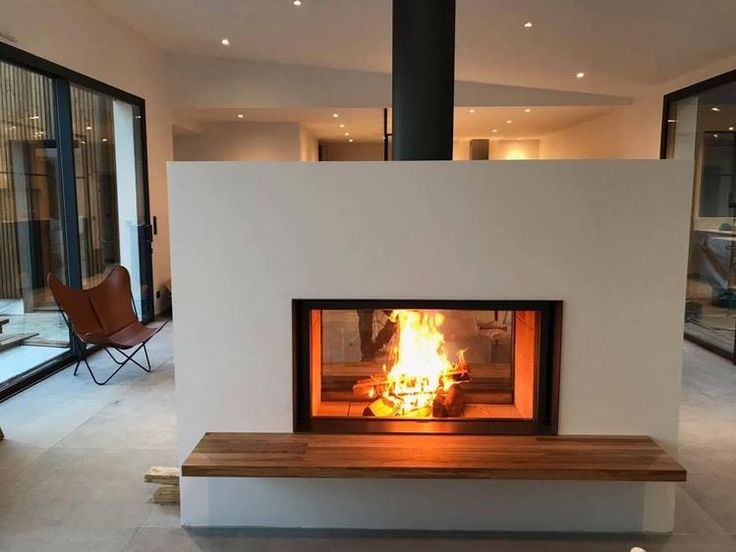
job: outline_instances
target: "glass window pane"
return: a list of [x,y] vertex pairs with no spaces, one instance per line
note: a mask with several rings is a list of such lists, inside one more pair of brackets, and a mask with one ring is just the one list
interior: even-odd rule
[[57,170],[58,154],[54,118],[52,81],[48,77],[0,61],[0,385],[67,351],[69,346],[69,333],[46,285],[46,276],[50,271],[65,281],[65,266],[59,184]]
[[85,88],[72,85],[71,94],[79,232],[82,279],[85,288],[100,283],[114,265],[124,265],[130,272],[137,312],[142,315],[142,297],[146,296],[142,291],[139,244],[145,221],[140,136],[140,116],[138,107]]
[[685,331],[688,336],[729,356],[733,354],[736,331],[736,269],[734,219],[736,215],[736,136],[734,129],[736,122],[736,82],[731,82],[674,102],[670,105],[667,124],[667,157],[673,158],[695,159],[691,237],[689,258]]

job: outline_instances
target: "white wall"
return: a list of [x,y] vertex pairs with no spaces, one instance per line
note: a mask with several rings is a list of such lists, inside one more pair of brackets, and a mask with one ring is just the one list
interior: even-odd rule
[[[0,15],[0,29],[19,39],[15,46],[146,99],[146,116],[151,214],[157,217],[158,234],[154,237],[153,256],[154,285],[157,290],[170,276],[168,217],[165,163],[173,158],[171,127],[172,115],[169,102],[164,53],[144,37],[84,0],[3,0]],[[156,308],[161,307],[157,300]]]
[[317,138],[303,125],[299,125],[299,146],[300,150],[299,159],[301,161],[318,161],[319,155],[319,146]]
[[[169,166],[174,277],[177,330],[175,334],[179,460],[183,460],[205,431],[292,431],[291,298],[540,298],[564,300],[564,311],[559,428],[562,434],[649,434],[675,451],[681,366],[681,344],[692,164],[686,161],[490,162],[482,163],[432,162],[357,163],[174,163]],[[612,483],[317,480],[183,478],[182,520],[185,525],[225,525],[394,528],[631,531],[665,531],[673,526],[674,484]],[[439,510],[433,505],[451,495],[452,508]],[[215,266],[218,286],[211,286]]]
[[470,160],[470,139],[455,139],[453,142],[453,150],[452,157],[454,161],[465,161]]
[[540,145],[540,158],[547,159],[597,158],[602,159],[657,159],[660,153],[661,123],[664,95],[687,86],[732,70],[736,68],[736,56],[717,61],[699,70],[685,74],[666,82],[640,88],[635,92],[633,103],[629,106],[618,107],[605,115],[558,132],[543,136]]
[[300,125],[295,123],[228,122],[203,124],[201,133],[176,134],[174,138],[174,159],[179,161],[300,161],[302,150]]
[[539,140],[499,140],[491,141],[490,146],[490,159],[495,160],[530,160],[539,158]]

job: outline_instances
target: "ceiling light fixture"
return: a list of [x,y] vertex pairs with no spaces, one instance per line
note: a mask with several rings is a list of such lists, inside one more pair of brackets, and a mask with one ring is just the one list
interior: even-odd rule
[[221,44],[224,46],[230,46],[230,42],[228,38],[224,38],[221,40]]
[[335,112],[335,113],[332,114],[333,119],[334,118],[338,118],[339,116],[339,114]]
[[339,128],[344,128],[345,126],[345,124],[341,123],[340,125],[339,123]]
[[475,109],[475,108],[470,108],[469,107],[468,112],[472,114],[473,112],[474,114],[476,110]]
[[715,139],[719,138],[719,135],[718,134],[713,134],[713,138],[717,138]]
[[530,113],[532,111],[530,107],[529,109],[528,107],[523,110],[525,114],[526,113]]
[[512,119],[508,119],[506,121],[505,120],[506,124],[510,124],[514,122],[513,121]]
[[667,123],[672,124],[672,123],[676,123],[676,119],[667,119]]
[[244,118],[244,114],[240,113],[236,116],[240,119],[243,119]]
[[86,130],[89,131],[93,130],[93,127],[88,125],[87,127],[86,125]]
[[34,115],[28,118],[31,120],[36,120],[40,119],[40,116],[36,115]]
[[730,126],[729,125],[728,130],[733,132],[735,129],[735,127],[734,126]]
[[291,3],[293,3],[293,5],[298,7],[302,5],[302,4],[301,0],[295,0]]
[[575,74],[576,78],[581,79],[585,77],[585,73],[583,72],[579,72]]
[[350,136],[350,133],[349,132],[345,132],[344,134],[346,137]]
[[715,106],[713,107],[711,107],[710,110],[714,112],[719,112],[721,111],[719,107]]
[[102,142],[107,142],[108,140],[108,138],[102,138]]
[[530,21],[528,21],[523,24],[524,29],[525,28],[528,29],[533,27],[533,23]]
[[349,143],[353,143],[355,141],[351,138],[347,141],[349,141]]
[[497,133],[498,131],[498,129],[496,128],[494,128],[490,131],[493,133]]

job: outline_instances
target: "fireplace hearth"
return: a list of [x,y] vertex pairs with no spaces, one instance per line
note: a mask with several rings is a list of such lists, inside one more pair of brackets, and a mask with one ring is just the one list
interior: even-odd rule
[[297,432],[351,433],[556,434],[557,416],[562,303],[558,301],[419,300],[305,300],[293,300],[294,342],[294,427]]

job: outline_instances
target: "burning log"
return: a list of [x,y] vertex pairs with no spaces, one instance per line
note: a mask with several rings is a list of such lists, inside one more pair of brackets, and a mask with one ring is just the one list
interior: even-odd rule
[[380,397],[374,401],[364,409],[363,416],[374,417],[390,417],[394,415],[397,409],[394,403],[384,397]]
[[440,391],[434,399],[432,407],[432,416],[437,418],[454,417],[459,417],[463,414],[465,403],[464,395],[462,389],[457,385],[453,385],[446,391]]
[[387,383],[387,374],[378,374],[367,378],[359,380],[352,387],[353,400],[357,401],[374,399],[382,393]]

